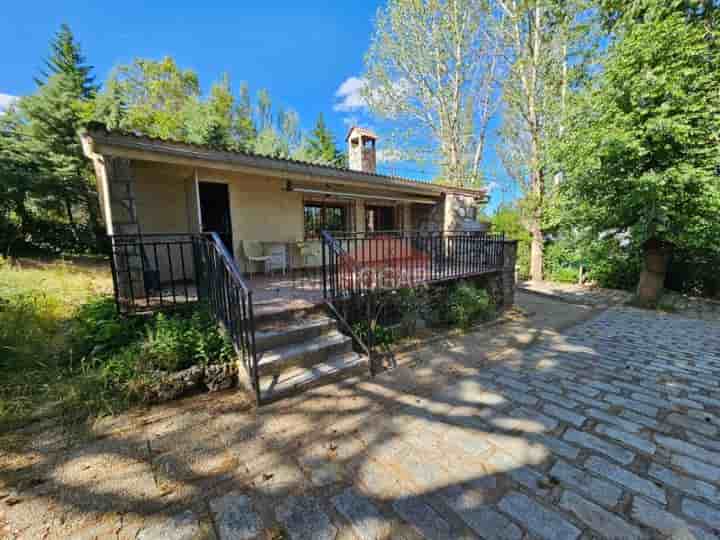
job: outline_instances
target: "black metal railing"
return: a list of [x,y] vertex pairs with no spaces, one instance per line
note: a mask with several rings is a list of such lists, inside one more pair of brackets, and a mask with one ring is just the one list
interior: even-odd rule
[[120,312],[124,314],[130,314],[150,311],[160,308],[169,308],[194,302],[198,300],[195,234],[139,234],[137,235],[118,235],[110,236],[112,276],[116,303]]
[[324,230],[322,236],[323,290],[325,298],[341,298],[378,290],[391,290],[417,286],[423,284],[462,279],[501,270],[503,266],[505,235],[480,232],[452,231],[439,232],[419,231],[393,231],[369,233],[348,233],[337,237]]
[[237,353],[242,359],[254,391],[259,399],[258,361],[255,344],[255,326],[252,291],[244,281],[234,259],[217,233],[206,233],[200,234],[187,233],[179,234],[111,235],[111,261],[115,298],[119,311],[124,314],[135,314],[185,306],[200,301],[206,302],[211,316],[225,329]]
[[211,313],[219,324],[223,326],[242,360],[259,403],[260,397],[258,361],[255,340],[255,326],[252,291],[243,280],[234,258],[229,252],[218,234],[213,232],[196,236],[198,267],[198,281],[200,297],[207,301]]

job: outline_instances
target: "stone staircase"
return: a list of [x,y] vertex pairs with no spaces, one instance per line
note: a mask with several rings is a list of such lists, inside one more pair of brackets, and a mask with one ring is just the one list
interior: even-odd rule
[[319,386],[367,369],[367,359],[353,351],[352,339],[339,331],[337,321],[327,316],[320,305],[309,308],[263,314],[262,309],[256,316],[256,347],[260,378],[261,401],[265,403],[300,392],[310,387]]

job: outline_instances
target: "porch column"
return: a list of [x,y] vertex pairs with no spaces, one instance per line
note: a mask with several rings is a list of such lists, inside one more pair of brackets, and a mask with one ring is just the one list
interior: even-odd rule
[[[134,185],[135,181],[132,171],[132,165],[130,159],[111,156],[103,156],[104,169],[107,191],[109,214],[106,218],[108,225],[108,232],[113,235],[139,235],[141,231],[137,213]],[[121,239],[115,238],[113,242],[113,262],[116,274],[118,296],[122,299],[127,300],[145,297],[144,274],[144,269],[142,249],[137,239]]]

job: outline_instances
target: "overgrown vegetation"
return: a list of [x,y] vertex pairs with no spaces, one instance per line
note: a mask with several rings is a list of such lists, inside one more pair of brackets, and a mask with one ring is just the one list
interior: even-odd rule
[[375,346],[385,351],[402,337],[415,335],[420,323],[425,326],[445,328],[453,327],[466,329],[481,321],[490,320],[496,313],[495,305],[487,290],[479,285],[468,281],[453,283],[449,285],[436,285],[402,289],[395,291],[376,293],[372,301],[372,319],[370,324],[364,319],[353,326],[354,332]]
[[48,264],[19,269],[2,262],[0,269],[0,419],[0,426],[7,427],[20,424],[35,416],[60,415],[69,420],[79,420],[88,416],[113,413],[145,398],[147,386],[156,381],[159,372],[174,372],[193,365],[228,361],[232,355],[232,348],[202,309],[167,316],[160,314],[150,318],[122,318],[116,312],[113,299],[107,294],[107,268],[101,270],[70,264]]

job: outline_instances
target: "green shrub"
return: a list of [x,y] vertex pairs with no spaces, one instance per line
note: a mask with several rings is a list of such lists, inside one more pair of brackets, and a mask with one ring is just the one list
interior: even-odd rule
[[71,363],[75,360],[89,356],[100,358],[105,358],[123,350],[140,339],[145,325],[147,321],[139,317],[123,317],[118,314],[113,298],[103,296],[94,298],[82,305],[69,323],[70,337],[70,348],[67,360]]
[[159,313],[152,324],[148,325],[140,353],[140,357],[144,367],[169,371],[178,371],[196,364],[206,365],[210,363],[227,361],[232,355],[232,347],[218,331],[214,323],[205,310],[193,312],[190,317],[184,317],[180,315],[169,317]]
[[371,334],[367,321],[363,321],[353,324],[353,330],[360,338],[365,340],[365,344],[372,342],[375,347],[387,348],[397,341],[398,338],[397,333],[394,328],[375,323],[372,334],[372,340],[370,340]]
[[468,327],[479,320],[487,318],[493,312],[493,306],[491,300],[487,291],[474,285],[467,283],[461,283],[450,290],[448,301],[450,317],[450,322],[455,325],[462,327]]
[[550,281],[558,282],[563,283],[577,283],[579,276],[579,268],[567,267],[561,267],[553,269],[549,274],[548,277]]

